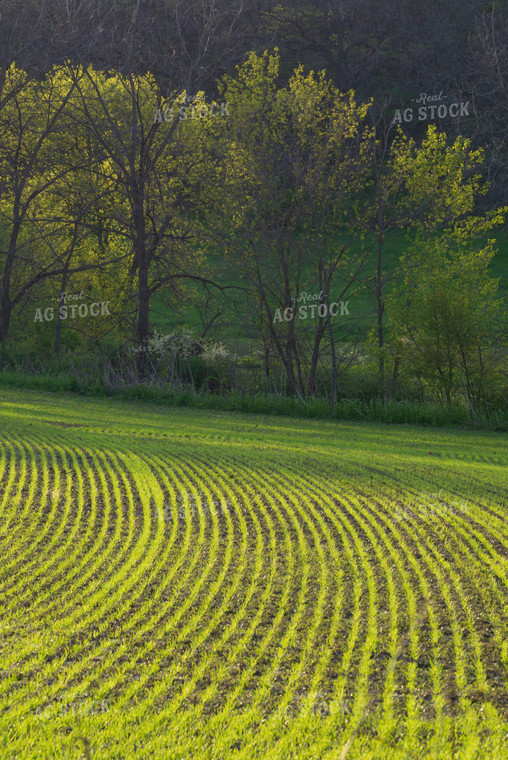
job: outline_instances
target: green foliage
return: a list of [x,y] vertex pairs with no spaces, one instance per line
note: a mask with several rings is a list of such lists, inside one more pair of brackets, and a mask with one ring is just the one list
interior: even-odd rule
[[[478,201],[489,186],[481,181],[484,156],[463,136],[451,141],[432,126],[419,145],[399,131],[393,142],[382,140],[367,123],[370,103],[358,103],[354,92],[340,92],[323,72],[307,72],[299,65],[284,84],[278,51],[253,54],[218,84],[219,102],[227,105],[228,117],[194,116],[209,105],[203,92],[170,91],[163,95],[153,77],[100,71],[66,62],[37,82],[13,66],[2,83],[0,159],[0,323],[4,345],[16,343],[21,371],[60,371],[49,355],[60,353],[64,373],[75,371],[79,382],[132,385],[142,379],[196,390],[289,393],[303,400],[319,396],[335,403],[342,397],[440,400],[450,403],[462,394],[473,415],[481,405],[506,403],[503,309],[486,272],[492,261],[492,231],[504,222],[507,208],[478,211]],[[206,355],[163,362],[144,353],[155,328],[171,333],[177,323],[180,302],[185,322],[220,346]],[[55,304],[63,292],[84,293],[89,300],[107,303],[112,313],[99,320],[70,318],[34,325],[34,310]],[[344,347],[360,343],[375,322],[375,341],[358,346],[358,353],[378,359],[378,379],[369,371],[360,377],[353,361],[344,361]],[[296,305],[303,292],[319,299],[317,319],[296,319]],[[402,269],[385,259],[393,238],[407,249]],[[348,320],[331,315],[343,298],[363,311]],[[137,365],[126,358],[125,346],[138,341]],[[375,298],[378,314],[370,315],[364,305]],[[425,286],[426,299],[415,288],[419,277]],[[398,279],[398,297],[386,298]],[[293,319],[281,318],[285,310],[293,311]],[[404,306],[404,288],[413,300]],[[388,319],[391,334],[383,334]],[[350,392],[359,376],[358,391]]]
[[394,294],[390,304],[391,333],[395,352],[408,373],[415,375],[422,382],[430,385],[448,402],[463,395],[474,410],[488,399],[495,379],[506,372],[506,357],[504,349],[508,326],[506,305],[498,292],[498,282],[489,275],[488,268],[494,254],[494,241],[490,241],[483,249],[473,249],[442,237],[432,240],[420,241],[403,258],[404,279],[400,287]]
[[[403,179],[404,189],[400,202],[406,218],[406,222],[416,227],[421,234],[427,236],[434,230],[449,227],[473,216],[477,199],[488,191],[488,183],[483,182],[480,172],[484,161],[484,153],[482,149],[473,150],[470,140],[461,136],[457,137],[451,145],[445,132],[439,132],[435,125],[430,125],[423,141],[418,146],[413,139],[408,139],[400,129],[392,147],[394,171]],[[477,229],[478,234],[483,230]]]
[[[271,351],[284,366],[289,386],[296,395],[313,395],[316,390],[316,376],[324,348],[328,347],[332,354],[333,375],[336,381],[336,320],[329,315],[340,293],[345,294],[366,258],[365,250],[352,250],[352,239],[359,230],[358,209],[369,180],[369,161],[372,134],[364,122],[369,106],[357,103],[353,92],[340,93],[327,78],[325,72],[304,74],[302,66],[296,69],[286,86],[276,88],[279,55],[266,53],[262,56],[251,55],[235,77],[225,77],[221,92],[231,105],[232,117],[224,130],[224,176],[228,191],[223,198],[223,218],[228,220],[224,242],[228,258],[252,292],[252,309],[257,315],[257,328],[266,351]],[[277,316],[282,310],[294,308],[301,291],[322,293],[320,302],[327,311],[314,321],[283,320]]]

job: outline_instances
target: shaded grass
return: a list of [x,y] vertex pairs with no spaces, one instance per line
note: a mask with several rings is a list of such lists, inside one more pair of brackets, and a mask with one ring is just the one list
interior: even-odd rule
[[490,413],[480,412],[472,419],[466,408],[460,405],[443,406],[430,402],[419,403],[406,401],[345,399],[339,400],[333,411],[326,399],[314,398],[303,400],[284,396],[260,394],[250,395],[234,392],[223,394],[187,391],[177,391],[158,386],[142,384],[112,388],[97,384],[91,385],[82,383],[74,377],[66,375],[26,374],[5,371],[0,373],[0,387],[36,390],[43,392],[63,393],[68,392],[89,396],[102,397],[110,396],[126,400],[131,399],[171,407],[189,407],[227,411],[313,419],[361,420],[391,424],[408,424],[430,426],[468,426],[476,428],[489,428],[508,431],[508,410],[494,410]]

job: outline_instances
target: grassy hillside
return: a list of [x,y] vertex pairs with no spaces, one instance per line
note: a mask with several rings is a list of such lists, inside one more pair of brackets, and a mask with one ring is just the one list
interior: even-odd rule
[[505,758],[508,711],[507,575],[508,571],[508,440],[501,435],[317,422],[177,409],[152,411],[132,403],[47,396],[28,392],[0,390],[0,501],[1,583],[0,758],[162,758],[281,758]]
[[[200,335],[207,320],[202,318],[204,300],[198,288],[193,288],[193,298],[180,298],[168,295],[153,298],[151,316],[153,329],[164,333],[189,327],[196,335]],[[234,350],[248,349],[256,333],[245,319],[248,309],[245,293],[228,291],[229,301],[223,298],[218,291],[214,291],[217,307],[221,313],[208,333],[210,339],[222,341]],[[351,318],[348,323],[351,332],[359,328],[363,339],[376,323],[376,302],[373,292],[367,288],[358,288],[355,292],[348,296]],[[500,290],[508,294],[508,231],[497,231],[498,252],[492,264],[491,275],[500,279]],[[388,236],[385,251],[385,268],[388,273],[396,272],[400,258],[407,246],[407,237],[399,231]],[[210,256],[208,264],[210,277],[223,285],[245,285],[237,275],[216,256]],[[309,268],[308,276],[301,279],[309,292],[317,292],[314,276]],[[374,278],[376,265],[374,257],[366,267],[362,275],[363,279]],[[390,284],[387,284],[386,293],[390,293]],[[212,316],[214,312],[208,311],[208,317]]]

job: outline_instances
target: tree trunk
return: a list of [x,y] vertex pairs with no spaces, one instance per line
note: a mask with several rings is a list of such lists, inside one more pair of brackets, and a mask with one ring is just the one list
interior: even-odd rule
[[0,341],[3,345],[6,342],[8,335],[13,304],[11,298],[11,279],[13,264],[14,264],[17,242],[21,227],[18,211],[18,203],[16,199],[14,211],[14,221],[2,277],[1,293],[0,316]]
[[[60,308],[61,304],[61,300],[59,298],[58,305],[58,309],[56,325],[54,348],[55,353],[57,356],[60,354],[61,340],[61,334],[62,320]],[[67,286],[68,278],[68,265],[70,260],[70,256],[66,263],[65,269],[62,277],[61,290],[60,295],[65,292]]]
[[335,411],[337,401],[338,389],[338,373],[337,358],[335,338],[333,332],[333,327],[330,315],[328,314],[327,322],[328,326],[330,341],[332,365],[332,375],[331,398],[331,408]]
[[150,333],[150,297],[148,271],[148,264],[143,256],[143,260],[138,267],[138,338],[140,350],[138,364],[138,371],[141,378],[146,374],[147,366],[147,343]]
[[348,63],[344,44],[346,32],[343,16],[344,11],[342,2],[339,0],[333,0],[331,6],[332,22],[336,38],[336,62],[338,86],[344,92],[348,90],[350,85],[349,80]]
[[[308,394],[311,396],[315,394],[316,390],[316,377],[317,369],[320,353],[320,348],[322,340],[324,336],[326,325],[326,318],[320,316],[315,336],[308,383]],[[320,305],[324,302],[320,301]]]
[[384,303],[382,295],[382,264],[383,242],[383,236],[380,230],[378,240],[377,262],[376,285],[377,313],[377,330],[379,357],[379,373],[384,395],[386,393],[385,380],[384,351],[383,353],[384,343],[383,318],[384,310]]
[[0,312],[0,343],[5,344],[8,336],[11,314],[12,308],[9,297],[4,293],[2,297]]

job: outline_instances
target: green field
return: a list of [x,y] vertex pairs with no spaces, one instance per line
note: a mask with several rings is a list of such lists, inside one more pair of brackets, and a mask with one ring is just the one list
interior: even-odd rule
[[508,441],[505,434],[272,418],[192,409],[158,409],[150,405],[0,389],[0,758],[134,759],[289,758],[466,758],[505,759],[508,755]]

